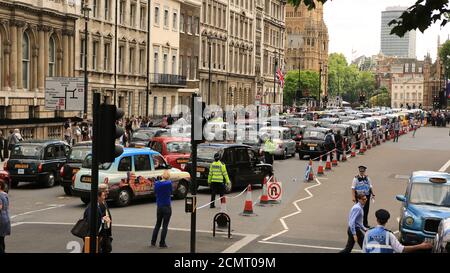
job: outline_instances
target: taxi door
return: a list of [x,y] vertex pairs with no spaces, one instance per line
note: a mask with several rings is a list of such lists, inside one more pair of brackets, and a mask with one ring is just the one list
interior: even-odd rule
[[253,168],[249,153],[251,150],[245,147],[239,147],[235,149],[236,169],[237,167],[236,177],[235,175],[237,186],[245,186],[249,184],[254,184],[259,182],[261,180],[257,180],[257,178]]

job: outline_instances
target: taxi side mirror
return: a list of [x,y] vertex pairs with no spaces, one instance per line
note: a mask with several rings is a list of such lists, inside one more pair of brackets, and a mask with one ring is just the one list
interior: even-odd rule
[[403,195],[396,195],[396,199],[399,201],[404,202],[406,202],[406,197]]

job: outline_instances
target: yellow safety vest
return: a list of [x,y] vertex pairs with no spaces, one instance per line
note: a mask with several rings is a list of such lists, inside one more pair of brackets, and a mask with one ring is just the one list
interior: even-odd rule
[[274,153],[276,149],[276,145],[270,140],[266,140],[265,142],[264,149],[265,152],[271,153],[273,154]]
[[225,178],[226,183],[229,184],[230,182],[226,168],[226,165],[219,161],[216,161],[210,164],[208,179],[208,184],[213,183],[223,183]]

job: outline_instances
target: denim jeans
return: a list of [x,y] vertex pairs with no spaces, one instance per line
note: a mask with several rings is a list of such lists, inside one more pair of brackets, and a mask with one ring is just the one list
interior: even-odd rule
[[155,245],[157,240],[158,234],[162,223],[163,226],[161,234],[160,242],[160,246],[166,245],[165,240],[167,234],[169,222],[172,214],[171,206],[165,206],[161,207],[157,207],[157,220],[153,233],[151,243]]

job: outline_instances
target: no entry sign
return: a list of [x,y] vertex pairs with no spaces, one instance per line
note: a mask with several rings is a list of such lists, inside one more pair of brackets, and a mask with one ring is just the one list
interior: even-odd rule
[[268,185],[268,199],[270,200],[277,201],[281,200],[282,194],[282,187],[281,182],[277,182],[277,181],[275,182],[269,182]]

